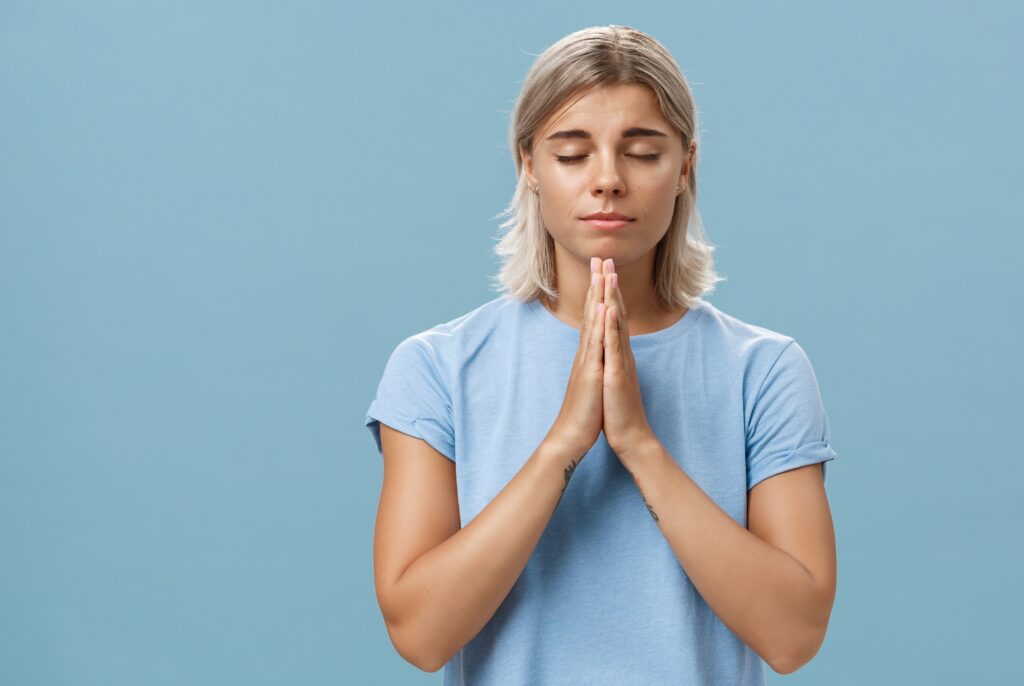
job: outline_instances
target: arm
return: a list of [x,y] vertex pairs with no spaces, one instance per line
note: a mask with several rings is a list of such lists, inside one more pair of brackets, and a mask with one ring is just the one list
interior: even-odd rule
[[434,672],[447,663],[456,652],[480,632],[502,603],[525,567],[564,492],[572,473],[582,456],[550,438],[546,438],[519,471],[480,513],[448,539],[415,559],[398,578],[389,592],[396,646],[403,645],[403,655],[415,655],[421,668]]
[[[627,467],[641,492],[645,503],[695,587],[717,616],[778,673],[790,674],[811,659],[823,642],[835,594],[835,563],[834,538],[819,465],[814,464],[781,473],[756,485],[750,492],[749,531],[721,509],[685,472],[657,439],[645,443],[631,454]],[[753,530],[800,553],[800,558],[752,532]]]

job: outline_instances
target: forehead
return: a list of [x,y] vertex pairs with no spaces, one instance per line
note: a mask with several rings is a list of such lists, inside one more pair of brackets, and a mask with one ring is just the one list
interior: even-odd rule
[[591,133],[594,137],[611,135],[617,137],[626,129],[632,127],[645,127],[660,130],[674,137],[673,128],[662,113],[656,96],[649,86],[639,84],[598,86],[571,97],[559,108],[539,130],[537,140],[543,140],[559,130],[581,129]]

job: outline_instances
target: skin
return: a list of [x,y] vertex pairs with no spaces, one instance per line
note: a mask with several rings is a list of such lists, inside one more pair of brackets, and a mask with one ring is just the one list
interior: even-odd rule
[[[668,229],[677,183],[684,190],[695,147],[684,157],[681,138],[661,115],[652,91],[643,86],[599,87],[572,102],[536,135],[533,158],[524,154],[524,171],[540,189],[541,214],[554,240],[560,301],[543,303],[561,320],[579,328],[588,307],[599,308],[595,324],[603,330],[603,371],[602,428],[611,448],[632,476],[651,515],[699,592],[720,619],[779,673],[790,674],[814,656],[824,640],[836,591],[835,536],[819,463],[782,472],[756,485],[748,495],[748,527],[741,526],[695,483],[653,433],[644,414],[629,336],[664,329],[686,312],[659,312],[652,283],[655,248]],[[615,210],[637,219],[615,232],[597,232],[579,218],[593,212]],[[621,137],[622,130],[635,126],[658,128],[670,136],[649,139]],[[592,139],[547,139],[551,132],[577,128],[591,131]],[[598,275],[598,302],[587,301],[591,266]],[[582,156],[577,163],[559,162],[555,155]],[[658,160],[646,161],[634,156],[659,152]]]
[[[601,87],[572,102],[543,127],[535,140],[534,159],[524,154],[524,169],[533,184],[541,184],[541,213],[555,240],[559,303],[544,303],[560,320],[579,328],[587,317],[585,345],[603,346],[602,431],[636,484],[646,506],[694,586],[718,617],[779,673],[789,674],[811,659],[824,640],[836,588],[835,540],[819,464],[785,471],[757,484],[748,495],[748,528],[741,526],[695,483],[650,431],[642,406],[629,336],[668,327],[686,312],[658,312],[653,287],[653,256],[671,218],[676,184],[684,189],[696,146],[683,155],[682,139],[661,116],[652,92],[640,86]],[[390,636],[405,658],[435,672],[486,625],[521,574],[582,455],[547,437],[506,486],[464,527],[460,527],[454,465],[425,442],[381,425],[386,478],[375,543],[375,574]],[[598,233],[579,217],[613,209],[638,219],[614,233]],[[635,126],[655,128],[670,134],[659,138],[621,138],[622,129]],[[579,128],[592,132],[591,140],[545,140],[551,132]],[[558,162],[554,155],[584,155],[576,164]],[[653,162],[633,157],[648,152],[662,155]],[[597,283],[591,287],[591,256]]]
[[[559,301],[551,302],[542,295],[543,305],[565,323],[580,329],[590,278],[589,266],[592,256],[612,261],[609,270],[619,274],[624,310],[630,312],[630,329],[635,336],[666,328],[686,314],[686,308],[666,310],[659,307],[654,292],[654,259],[657,244],[667,232],[677,194],[687,192],[687,178],[697,149],[694,141],[686,151],[682,135],[662,114],[653,90],[643,84],[597,86],[574,98],[543,124],[534,137],[532,153],[522,150],[523,170],[533,186],[539,185],[541,215],[554,241]],[[597,231],[581,218],[597,211],[619,211],[636,219],[616,231]],[[634,126],[662,131],[666,136],[623,137],[623,132]],[[578,129],[588,131],[591,138],[548,138],[555,132]],[[641,158],[655,154],[657,159]]]

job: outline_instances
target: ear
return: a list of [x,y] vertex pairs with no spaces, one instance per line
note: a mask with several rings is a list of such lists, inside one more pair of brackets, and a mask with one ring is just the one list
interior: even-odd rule
[[520,146],[520,155],[522,159],[523,173],[527,175],[529,181],[529,185],[532,187],[538,184],[534,174],[532,160],[532,155]]
[[687,183],[687,177],[692,166],[692,162],[696,153],[696,141],[691,141],[689,150],[684,162],[679,181],[680,187],[685,187]]

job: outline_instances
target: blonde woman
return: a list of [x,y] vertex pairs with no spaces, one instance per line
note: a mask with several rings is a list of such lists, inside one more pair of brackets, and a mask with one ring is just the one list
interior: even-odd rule
[[445,669],[445,685],[764,684],[766,663],[778,673],[791,673],[814,657],[824,639],[835,595],[836,561],[833,525],[824,487],[826,462],[833,459],[828,420],[809,359],[794,338],[735,319],[703,298],[719,280],[697,211],[698,121],[691,89],[674,59],[656,39],[628,26],[586,28],[561,39],[539,56],[525,80],[512,120],[511,144],[519,179],[497,251],[504,261],[497,281],[502,294],[470,312],[405,339],[392,352],[366,420],[384,460],[384,481],[375,530],[374,564],[376,595],[390,636],[400,656],[425,671]]

